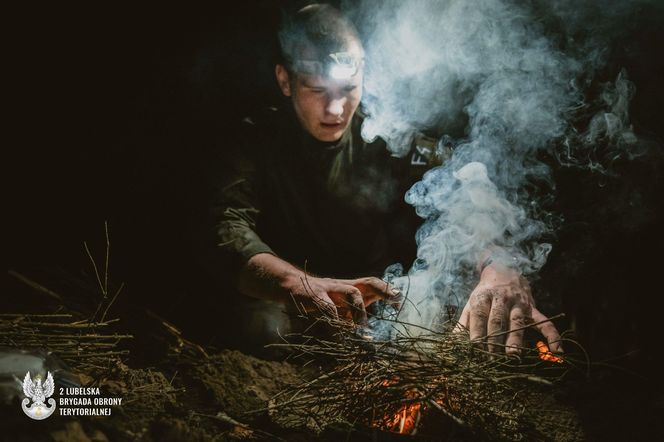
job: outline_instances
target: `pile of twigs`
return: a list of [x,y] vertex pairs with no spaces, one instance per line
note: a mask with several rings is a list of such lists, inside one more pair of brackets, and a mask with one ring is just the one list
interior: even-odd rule
[[[353,426],[371,427],[409,434],[426,434],[425,422],[457,428],[488,439],[530,440],[547,439],[546,433],[555,433],[557,428],[538,429],[547,405],[532,395],[543,394],[550,397],[558,379],[568,370],[569,364],[555,364],[539,360],[536,350],[522,349],[522,357],[518,360],[492,355],[469,343],[467,334],[448,331],[436,332],[393,320],[393,326],[396,331],[390,339],[380,340],[368,337],[363,330],[343,321],[321,317],[322,322],[334,331],[328,339],[305,334],[289,335],[286,343],[277,345],[291,349],[298,357],[325,367],[319,376],[310,381],[288,388],[273,399],[269,409],[270,415],[281,425],[306,427],[320,431],[333,422],[344,422]],[[546,419],[547,425],[558,420]]]
[[18,272],[11,270],[7,273],[26,286],[60,305],[54,313],[0,313],[0,346],[23,349],[39,349],[54,354],[66,363],[80,371],[100,369],[105,370],[114,368],[129,351],[118,347],[119,342],[133,337],[128,334],[109,331],[120,319],[107,319],[108,312],[125,285],[121,283],[118,289],[112,292],[109,282],[109,271],[110,243],[108,225],[104,222],[105,246],[103,265],[99,266],[85,241],[84,248],[91,263],[99,293],[95,293],[95,287],[82,284],[83,292],[82,298],[87,301],[98,299],[94,313],[74,315],[71,307],[76,296],[72,295],[65,297]]
[[114,364],[119,358],[129,352],[118,348],[118,344],[123,340],[131,338],[132,335],[107,332],[108,327],[120,319],[113,319],[96,322],[88,320],[75,320],[72,314],[59,313],[55,314],[33,314],[18,313],[14,314],[0,314],[0,346],[24,349],[35,348],[46,348],[71,366],[80,370],[109,368],[109,364]]

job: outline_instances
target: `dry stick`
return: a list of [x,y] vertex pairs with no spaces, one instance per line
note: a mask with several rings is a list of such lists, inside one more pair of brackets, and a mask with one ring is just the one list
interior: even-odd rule
[[308,281],[307,268],[308,260],[305,260],[303,272],[304,274],[304,279],[306,283],[305,291],[307,288],[308,287],[310,291],[311,289],[312,294],[315,294]]
[[107,339],[91,339],[81,340],[74,337],[62,337],[58,335],[29,335],[18,333],[7,334],[10,336],[21,338],[22,341],[45,341],[53,345],[73,344],[74,343],[81,345],[116,345],[123,338]]
[[194,348],[200,352],[205,358],[205,359],[209,359],[210,357],[203,347],[198,344],[195,343],[184,338],[180,338],[183,343],[188,345]]
[[84,248],[93,266],[94,272],[98,283],[101,288],[103,294],[104,287],[102,283],[96,263],[96,262],[92,256],[86,241],[83,242]]
[[408,286],[404,300],[399,309],[396,315],[396,317],[398,317],[403,309],[407,301],[413,307],[419,316],[423,315],[422,314],[415,303],[409,299],[409,293],[411,284],[410,275],[407,275],[408,281]]
[[[312,407],[332,407],[335,413],[352,413],[357,400],[361,400],[362,392],[375,390],[375,386],[363,384],[356,385],[355,379],[348,379],[347,372],[353,370],[354,364],[362,364],[363,352],[353,353],[361,344],[361,340],[355,336],[342,335],[345,339],[341,342],[325,342],[302,346],[293,345],[292,348],[320,355],[330,355],[337,356],[339,362],[350,361],[347,365],[332,373],[331,382],[318,382],[312,386],[300,385],[291,400],[273,405],[271,409],[277,409],[295,403],[300,410],[316,413]],[[432,369],[445,370],[440,364],[455,364],[461,371],[446,375],[448,386],[456,385],[455,389],[462,388],[462,384],[469,382],[480,382],[495,381],[491,376],[504,363],[492,362],[465,367],[459,365],[457,359],[465,357],[463,353],[449,359],[441,356],[439,351],[434,355],[426,354],[428,349],[419,347],[419,339],[415,337],[399,338],[389,349],[419,355],[418,359],[398,357],[393,353],[381,351],[374,356],[379,359],[374,363],[382,368],[386,367],[379,362],[383,358],[393,359],[395,365],[389,367],[392,373],[383,373],[386,378],[399,378],[401,373],[407,373],[406,378],[427,378],[427,371]],[[383,398],[401,394],[404,389],[412,388],[428,390],[427,382],[422,386],[420,381],[414,382],[408,381],[384,392]],[[456,348],[462,343],[451,334],[444,334],[428,330],[432,336],[443,336],[452,339],[440,342],[444,354],[445,348],[452,349]],[[427,364],[421,372],[413,374],[411,363],[418,364],[418,360]],[[341,333],[348,332],[348,327],[339,329]],[[500,418],[501,414],[494,411],[492,416]],[[483,426],[484,418],[476,424]],[[438,382],[441,380],[433,378],[430,382]],[[378,349],[384,348],[387,344],[383,343]],[[333,325],[339,322],[327,321]],[[502,378],[497,382],[510,380]],[[339,404],[339,399],[345,402]],[[538,381],[538,379],[526,379]]]
[[433,400],[429,398],[428,402],[432,405],[438,410],[451,419],[460,426],[465,427],[467,426],[465,422],[452,414]]
[[299,315],[303,315],[306,313],[302,310],[300,310],[300,307],[292,292],[289,291],[289,294],[295,307],[297,310]]
[[36,333],[28,329],[20,329],[16,331],[3,332],[4,335],[15,336],[25,336],[26,333],[30,333],[30,337],[41,338],[75,339],[92,339],[101,341],[102,340],[116,340],[133,338],[133,335],[128,334],[124,335],[112,334],[114,335],[88,334],[71,334],[49,333]]
[[438,332],[423,326],[399,320],[400,319],[384,318],[380,318],[385,321],[392,322],[402,325],[406,325],[406,326],[418,328],[428,332],[434,335],[443,335],[446,333],[442,332]]
[[579,348],[582,352],[584,354],[584,358],[586,363],[586,366],[590,367],[591,361],[590,356],[584,347],[577,340],[570,338],[562,338],[562,342],[568,342],[573,344]]
[[102,313],[101,322],[103,322],[104,321],[108,312],[108,311],[115,301],[122,290],[124,286],[124,282],[123,281],[110,302],[106,307],[103,314]]
[[[86,242],[84,240],[84,247],[93,266],[99,287],[102,294],[102,299],[98,305],[97,308],[92,317],[93,320],[96,319],[99,312],[104,302],[108,297],[108,281],[109,271],[108,271],[110,252],[110,241],[108,231],[108,224],[106,220],[104,223],[106,243],[106,247],[104,265],[104,282],[102,283],[97,266],[96,261],[94,260]],[[107,312],[110,305],[110,303],[106,309]],[[115,296],[119,295],[119,290]]]
[[64,323],[58,323],[36,322],[30,322],[29,325],[33,327],[43,327],[62,328],[85,329],[106,326],[113,323],[117,322],[121,319],[117,318],[103,322],[86,322]]
[[[107,349],[112,349],[117,347],[117,344],[113,343],[92,343],[84,344],[72,342],[57,343],[57,344],[48,341],[47,346],[50,350],[61,349],[60,354],[73,353],[79,354],[82,351],[92,350]],[[74,346],[77,350],[71,350]],[[29,345],[29,341],[24,344]]]
[[74,352],[63,352],[59,353],[60,356],[68,358],[89,357],[102,357],[118,355],[124,355],[130,352],[127,350],[120,350],[122,351],[117,351],[93,353],[82,354]]
[[36,282],[31,280],[25,276],[13,270],[9,270],[8,274],[16,278],[28,286],[59,301],[62,302],[63,300],[62,296],[52,291]]
[[0,318],[4,317],[11,318],[18,318],[22,317],[29,318],[70,318],[74,316],[71,314],[37,314],[19,313],[11,314],[8,313],[4,314],[0,314]]
[[[319,301],[315,293],[308,280],[307,268],[308,260],[305,260],[304,269],[303,268],[304,277],[304,281],[300,278],[302,283],[305,288],[305,290],[309,289],[313,296],[312,297],[316,306],[323,314],[327,314],[329,316],[336,316],[331,314],[336,311],[336,306],[333,304],[331,307],[323,301]],[[347,302],[349,305],[351,303]]]
[[[316,318],[313,322],[312,320],[312,324],[307,327],[302,333],[303,335],[307,333],[317,325],[321,320],[320,318]],[[313,338],[313,336],[309,338]]]

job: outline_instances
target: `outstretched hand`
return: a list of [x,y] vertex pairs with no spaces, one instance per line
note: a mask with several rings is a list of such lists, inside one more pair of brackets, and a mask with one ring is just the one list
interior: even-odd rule
[[363,325],[367,323],[366,307],[381,299],[391,304],[398,304],[401,299],[400,291],[381,279],[374,277],[369,277],[354,279],[345,279],[323,278],[310,275],[271,253],[259,253],[250,258],[240,271],[237,284],[241,292],[249,296],[285,302],[294,301],[297,307],[308,312],[321,313],[330,317],[348,319]]
[[499,265],[490,265],[483,269],[478,285],[471,294],[462,312],[456,331],[468,330],[472,341],[494,353],[503,352],[514,355],[519,355],[523,344],[524,329],[531,323],[547,340],[551,352],[562,352],[561,337],[555,326],[536,308],[528,281],[516,270]]
[[381,299],[393,303],[398,303],[400,299],[400,292],[388,283],[376,277],[370,277],[354,279],[343,279],[323,278],[308,276],[301,276],[298,280],[291,279],[286,288],[297,303],[301,303],[307,312],[314,312],[319,311],[328,316],[335,318],[343,318],[351,320],[358,324],[363,325],[367,323],[367,316],[366,307]]

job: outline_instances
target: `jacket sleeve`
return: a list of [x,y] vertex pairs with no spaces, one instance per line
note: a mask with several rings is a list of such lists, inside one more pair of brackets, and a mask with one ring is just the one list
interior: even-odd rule
[[274,253],[270,247],[262,241],[257,231],[257,225],[261,212],[260,189],[260,178],[256,161],[244,152],[238,151],[228,155],[227,166],[211,171],[212,177],[212,200],[210,206],[211,221],[213,229],[213,239],[217,253],[229,264],[237,270],[253,256],[260,253]]

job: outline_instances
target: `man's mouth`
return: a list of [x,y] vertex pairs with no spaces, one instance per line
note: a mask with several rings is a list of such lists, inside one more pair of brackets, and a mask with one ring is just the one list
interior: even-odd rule
[[324,128],[329,129],[339,129],[343,127],[343,122],[337,122],[331,123],[321,122],[321,126]]

